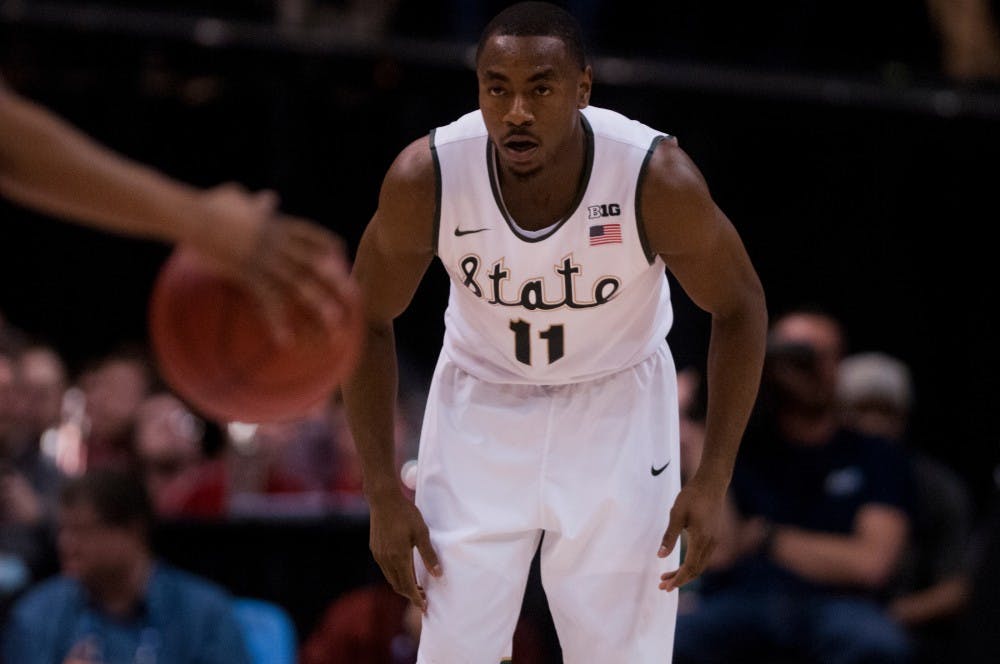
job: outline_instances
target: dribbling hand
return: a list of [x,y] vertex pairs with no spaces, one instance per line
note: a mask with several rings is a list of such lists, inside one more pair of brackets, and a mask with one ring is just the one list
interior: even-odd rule
[[276,341],[283,344],[292,341],[287,319],[289,304],[297,304],[318,328],[336,326],[344,309],[358,298],[358,291],[348,274],[347,261],[342,241],[331,232],[309,221],[277,213],[278,197],[271,191],[252,193],[233,183],[213,188],[201,195],[201,207],[205,218],[204,231],[191,240],[195,247],[216,263],[223,272],[241,282],[255,297]]
[[399,495],[370,501],[371,510],[370,531],[370,548],[385,577],[395,591],[408,599],[426,614],[427,602],[425,591],[417,582],[414,567],[413,548],[417,549],[425,566],[433,576],[438,577],[442,574],[440,563],[430,541],[428,529],[417,507],[403,496]]

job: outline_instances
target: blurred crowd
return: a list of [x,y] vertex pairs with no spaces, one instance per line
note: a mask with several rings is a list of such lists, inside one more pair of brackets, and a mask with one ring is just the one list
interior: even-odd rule
[[[280,424],[214,423],[201,418],[161,385],[149,360],[139,349],[124,348],[93,361],[71,376],[56,349],[31,341],[8,324],[0,329],[0,596],[7,628],[3,648],[11,662],[51,661],[38,648],[61,646],[73,655],[64,662],[185,661],[174,640],[225,653],[218,662],[275,661],[272,649],[255,659],[246,616],[248,598],[230,601],[224,590],[158,562],[148,540],[155,519],[281,518],[364,512],[357,461],[341,404],[336,399],[300,420]],[[908,444],[916,398],[910,370],[900,359],[876,352],[847,355],[846,334],[837,320],[821,310],[802,309],[773,320],[760,399],[737,463],[722,531],[709,573],[683,590],[676,642],[677,664],[725,662],[977,662],[975,652],[954,659],[978,632],[967,618],[978,593],[991,593],[990,580],[976,581],[994,563],[996,532],[975,526],[975,512],[963,480],[940,461]],[[346,592],[329,606],[310,635],[286,627],[287,662],[413,662],[419,637],[420,613],[382,584]],[[698,466],[704,438],[705,387],[697,370],[680,372],[682,475],[689,478]],[[529,616],[520,622],[514,646],[522,663],[554,661],[545,625]],[[410,471],[404,462],[414,457],[418,396],[400,404],[397,433],[401,479]],[[206,630],[203,642],[171,632],[181,614],[184,634]],[[267,648],[283,641],[271,635]],[[44,582],[57,565],[60,573]]]
[[[970,608],[971,597],[997,591],[973,582],[980,570],[993,568],[986,543],[997,534],[987,527],[975,528],[976,514],[964,481],[941,461],[910,445],[912,413],[917,404],[910,369],[899,359],[877,351],[847,355],[847,337],[838,320],[822,310],[802,309],[773,319],[760,397],[737,463],[721,537],[708,573],[683,593],[676,639],[677,664],[739,662],[996,662],[997,643],[969,645],[974,624],[991,620]],[[696,469],[705,437],[699,375],[686,370],[681,377],[683,476],[688,477]]]
[[[68,638],[74,655],[65,662],[132,662],[131,653],[158,651],[161,655],[141,662],[194,662],[169,646],[170,634],[161,627],[151,645],[149,624],[173,624],[174,620],[157,614],[154,604],[138,610],[162,582],[171,598],[167,615],[190,613],[188,603],[175,588],[188,582],[152,554],[151,535],[155,522],[186,520],[204,521],[318,519],[331,515],[365,515],[360,470],[340,400],[335,398],[298,420],[263,424],[207,421],[161,383],[150,357],[141,348],[125,347],[86,363],[72,374],[56,349],[31,339],[0,318],[0,616],[8,625],[3,645],[7,662],[55,661],[41,647],[56,649]],[[422,405],[419,391],[401,401],[396,429],[400,471],[415,454],[415,420]],[[245,662],[243,649],[231,646],[236,617],[227,616],[228,629],[210,628],[215,637],[199,646],[203,652],[228,652],[215,662]],[[43,632],[38,628],[70,603],[74,592],[86,599],[78,614],[64,616],[62,633]],[[134,595],[137,604],[124,610],[133,627],[123,635],[113,603],[105,605],[101,596]],[[138,569],[147,569],[148,589],[127,588]],[[391,602],[398,628],[404,630],[405,603]],[[204,604],[204,588],[195,585],[191,602]],[[216,607],[224,593],[217,589],[209,593]],[[217,614],[203,616],[206,622],[222,620]],[[327,626],[317,638],[331,638]]]
[[[363,586],[333,601],[312,632],[289,636],[279,606],[271,612],[158,560],[149,541],[154,522],[165,520],[289,519],[365,513],[357,459],[340,401],[323,404],[302,420],[277,424],[226,423],[204,420],[161,383],[144,348],[121,348],[70,371],[56,348],[23,335],[0,316],[0,618],[4,622],[3,662],[52,662],[51,652],[69,652],[62,662],[185,662],[194,649],[221,662],[414,662],[421,616],[384,585]],[[682,609],[676,633],[676,662],[960,662],[996,661],[1000,516],[980,526],[963,480],[946,465],[911,444],[914,409],[921,408],[907,364],[884,353],[849,354],[847,335],[835,318],[820,310],[801,310],[774,319],[759,405],[738,461],[720,541],[709,573],[682,591]],[[653,55],[711,58],[726,54],[698,51],[728,40],[699,43],[697,28],[685,39],[663,39],[660,52],[625,27],[651,24],[675,37],[693,26],[710,26],[739,42],[732,25],[757,26],[760,60],[807,65],[826,62],[807,26],[825,23],[823,3],[780,3],[774,7],[796,10],[782,21],[748,8],[719,17],[697,3],[611,3],[565,2],[581,20],[598,50],[631,53],[626,37]],[[497,2],[418,3],[303,0],[230,4],[272,7],[284,24],[337,26],[353,37],[378,38],[404,24],[429,36],[472,39]],[[957,82],[1000,81],[1000,36],[995,19],[996,3],[985,0],[930,0],[913,4],[939,45],[933,67]],[[680,373],[682,472],[688,478],[697,467],[704,438],[705,388],[697,370]],[[422,397],[419,390],[405,391],[396,425],[401,482],[412,472]],[[544,624],[523,619],[514,640],[518,663],[553,661]],[[876,27],[890,25],[897,2],[854,7]],[[281,660],[253,637],[255,633],[284,648]],[[891,48],[870,60],[884,66],[899,56]],[[844,62],[842,34],[828,49]],[[871,41],[892,43],[888,29]]]

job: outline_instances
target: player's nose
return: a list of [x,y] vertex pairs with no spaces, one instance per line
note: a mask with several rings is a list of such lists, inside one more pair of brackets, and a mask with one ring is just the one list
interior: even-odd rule
[[523,95],[515,95],[504,117],[504,121],[508,124],[514,126],[523,126],[532,124],[535,119],[527,101]]

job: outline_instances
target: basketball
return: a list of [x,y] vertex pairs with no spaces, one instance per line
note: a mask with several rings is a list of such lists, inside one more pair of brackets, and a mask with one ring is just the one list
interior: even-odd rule
[[275,341],[252,293],[233,280],[222,275],[194,250],[181,247],[175,250],[161,269],[151,295],[149,318],[151,345],[159,370],[167,384],[205,415],[222,421],[264,422],[286,420],[301,416],[325,400],[353,369],[359,354],[362,337],[361,307],[358,302],[344,308],[343,318],[333,327],[310,323],[305,310],[295,303],[286,307],[286,321],[294,339],[284,346]]

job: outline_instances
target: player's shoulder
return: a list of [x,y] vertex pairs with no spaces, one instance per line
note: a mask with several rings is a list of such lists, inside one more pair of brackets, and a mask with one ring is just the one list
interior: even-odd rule
[[[703,219],[713,206],[711,195],[706,182],[696,165],[676,141],[667,139],[660,141],[650,153],[640,180],[640,198],[641,214],[651,241],[659,235],[657,230],[669,231],[673,229],[683,234],[687,225],[684,221]],[[662,241],[666,244],[672,244],[676,240]]]
[[419,215],[425,211],[429,214],[433,213],[438,185],[438,169],[432,154],[429,136],[424,136],[407,145],[397,156],[385,175],[379,199],[379,209],[384,212],[388,210],[408,211],[411,215]]
[[477,109],[465,114],[453,121],[431,131],[430,136],[431,147],[433,150],[446,149],[450,146],[470,141],[480,141],[485,140],[488,134],[481,111]]
[[386,183],[396,187],[408,189],[417,189],[429,187],[432,194],[435,181],[435,166],[429,136],[424,136],[408,144],[395,158],[386,175]]
[[413,238],[431,238],[438,211],[439,172],[432,153],[429,136],[425,136],[412,142],[399,153],[386,173],[381,187],[376,215],[378,234],[382,241],[411,251],[415,248],[432,252],[433,246],[413,245]]
[[417,215],[432,219],[437,213],[438,197],[440,193],[441,171],[440,150],[451,144],[474,138],[484,138],[486,134],[485,124],[480,111],[474,111],[463,116],[451,123],[435,129],[428,134],[412,142],[401,151],[391,165],[384,180],[380,197],[380,209],[404,209],[411,215]]
[[689,196],[699,196],[707,193],[707,185],[704,178],[692,159],[679,145],[676,140],[668,139],[659,142],[651,152],[644,177],[646,189],[653,193],[660,193],[675,197],[680,195]]
[[707,184],[694,162],[676,142],[676,140],[661,140],[651,151],[639,182],[639,204],[641,220],[653,251],[660,254],[697,251],[704,250],[719,227],[715,220],[719,218]]
[[632,148],[641,153],[648,152],[661,140],[673,138],[668,134],[657,130],[641,122],[613,110],[592,106],[586,106],[581,112],[596,140],[606,140]]

